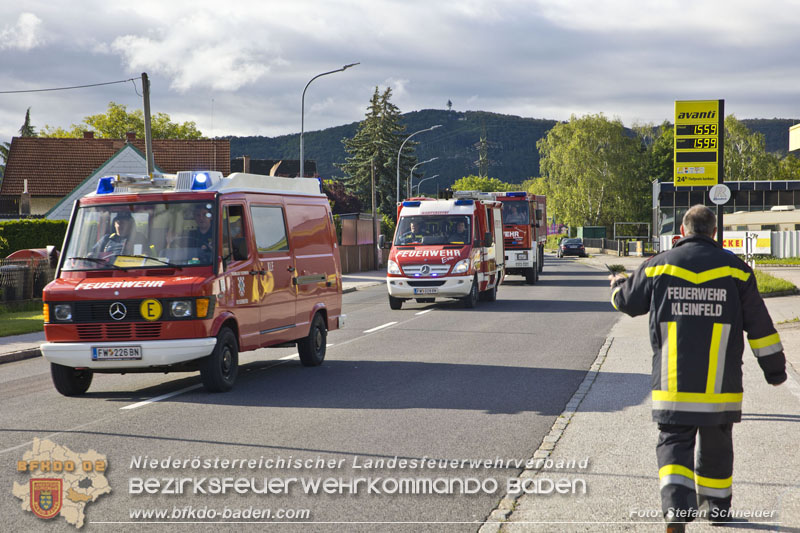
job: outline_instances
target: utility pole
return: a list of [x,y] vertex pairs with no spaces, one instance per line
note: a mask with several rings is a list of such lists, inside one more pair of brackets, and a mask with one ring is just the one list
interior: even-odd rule
[[377,222],[376,201],[375,178],[375,160],[373,155],[371,162],[371,201],[372,205],[371,209],[372,213],[372,234],[373,256],[373,269],[378,269],[378,251]]
[[153,178],[154,164],[152,146],[151,119],[150,102],[150,92],[149,81],[147,73],[142,73],[141,76],[142,80],[143,92],[144,123],[145,129],[145,152],[148,177]]

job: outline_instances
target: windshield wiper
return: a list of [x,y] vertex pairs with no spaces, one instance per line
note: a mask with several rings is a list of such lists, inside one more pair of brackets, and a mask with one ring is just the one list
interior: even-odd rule
[[117,269],[123,270],[122,268],[114,264],[108,260],[103,258],[74,256],[72,256],[67,259],[74,260],[80,260],[92,262],[108,266]]
[[[126,257],[139,258],[151,260],[156,261],[166,266],[182,270],[183,266],[178,264],[172,263],[166,260],[151,256],[147,255],[139,254],[121,254],[117,257]],[[134,268],[142,268],[138,266]]]

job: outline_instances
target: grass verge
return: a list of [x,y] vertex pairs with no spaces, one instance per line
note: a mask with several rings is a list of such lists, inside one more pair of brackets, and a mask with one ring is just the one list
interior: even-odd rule
[[39,301],[16,306],[12,309],[9,309],[4,306],[0,305],[0,337],[38,332],[43,331],[43,318],[42,305]]
[[790,282],[772,275],[756,269],[755,272],[758,289],[762,295],[766,295],[779,292],[789,291],[793,291],[797,290],[796,286]]

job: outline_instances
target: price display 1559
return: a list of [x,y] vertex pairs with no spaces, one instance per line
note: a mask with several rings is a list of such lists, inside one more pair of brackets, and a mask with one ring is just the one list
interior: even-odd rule
[[694,125],[677,125],[675,135],[680,136],[705,135],[716,136],[718,133],[718,124],[696,124]]

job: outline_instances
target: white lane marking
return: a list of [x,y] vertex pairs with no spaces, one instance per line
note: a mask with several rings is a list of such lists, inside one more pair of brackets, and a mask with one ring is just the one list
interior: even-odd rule
[[432,309],[428,309],[423,311],[421,311],[414,314],[417,315],[417,316],[425,314],[430,312],[434,310]]
[[294,354],[293,354],[279,358],[279,360],[289,360],[294,359],[299,357],[299,355],[300,354],[296,353]]
[[363,333],[371,333],[379,330],[385,328],[389,327],[398,323],[398,322],[394,321],[363,331]]
[[202,384],[196,384],[191,386],[168,393],[126,406],[120,408],[120,410],[128,410],[133,409],[176,396],[180,394],[202,387]]

